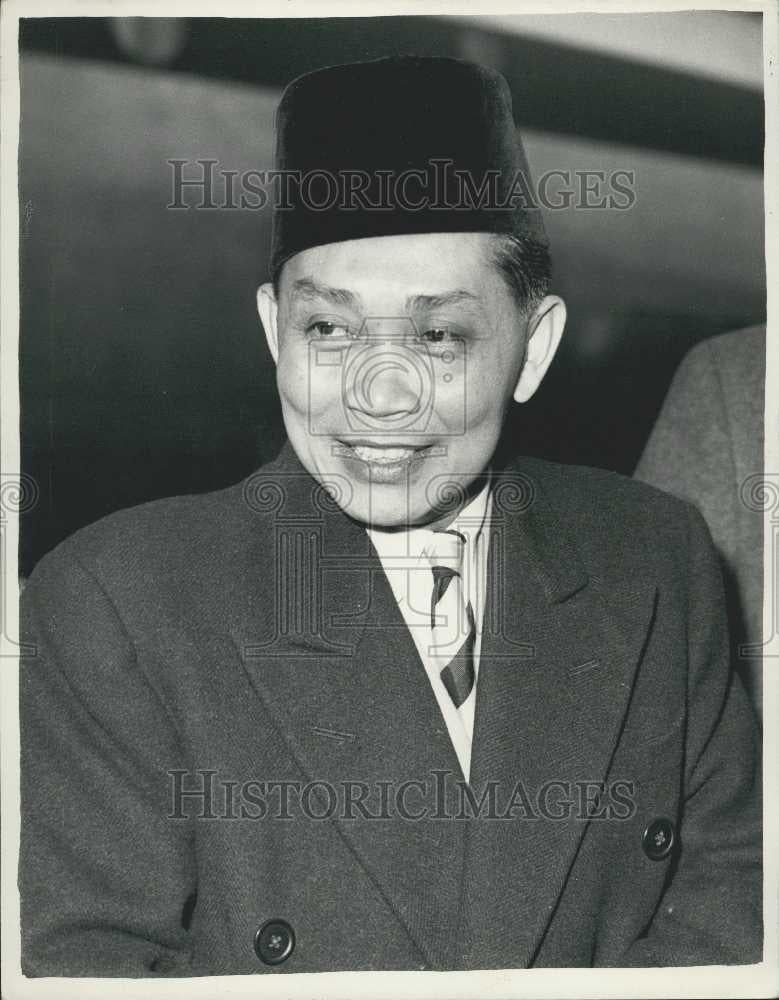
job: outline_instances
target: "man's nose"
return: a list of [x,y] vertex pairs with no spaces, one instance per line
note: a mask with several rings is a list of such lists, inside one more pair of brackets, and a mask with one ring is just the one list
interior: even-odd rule
[[413,352],[396,343],[378,341],[363,348],[359,357],[347,373],[344,389],[344,404],[355,414],[390,423],[394,421],[412,419],[428,407],[430,390],[429,381],[423,366]]

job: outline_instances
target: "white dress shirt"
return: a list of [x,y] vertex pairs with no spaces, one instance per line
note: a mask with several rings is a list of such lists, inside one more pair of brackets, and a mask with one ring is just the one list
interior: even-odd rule
[[486,588],[489,533],[484,528],[489,516],[490,492],[488,483],[460,512],[448,528],[458,531],[466,538],[462,575],[463,591],[473,610],[476,632],[473,652],[475,683],[468,697],[458,709],[454,704],[440,676],[441,662],[428,654],[435,642],[431,622],[431,598],[434,582],[430,562],[426,553],[434,532],[425,527],[391,531],[367,529],[371,541],[377,552],[401,612],[415,642],[422,665],[426,672],[445,722],[465,779],[469,779],[474,716]]

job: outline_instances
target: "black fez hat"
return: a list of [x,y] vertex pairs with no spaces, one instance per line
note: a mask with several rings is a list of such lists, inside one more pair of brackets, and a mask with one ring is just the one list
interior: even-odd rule
[[513,119],[511,95],[505,77],[490,68],[451,58],[403,56],[323,68],[297,78],[285,89],[276,113],[276,171],[290,175],[274,205],[271,274],[275,278],[285,260],[310,247],[366,237],[435,232],[488,232],[534,238],[546,244],[543,222],[532,196],[529,169]]

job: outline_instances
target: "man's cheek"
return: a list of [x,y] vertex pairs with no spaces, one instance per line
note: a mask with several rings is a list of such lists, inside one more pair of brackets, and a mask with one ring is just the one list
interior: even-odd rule
[[509,385],[507,374],[510,370],[508,360],[505,367],[486,370],[473,365],[469,374],[466,396],[466,427],[474,427],[502,420],[512,395],[513,382]]
[[323,387],[318,383],[322,381],[315,376],[311,379],[306,362],[306,358],[289,354],[280,356],[277,371],[277,383],[279,394],[286,405],[300,415],[304,415],[322,408],[324,398]]
[[487,385],[475,381],[469,385],[463,401],[464,411],[464,434],[468,433],[490,421],[494,416],[496,420],[500,406],[499,397],[495,384]]

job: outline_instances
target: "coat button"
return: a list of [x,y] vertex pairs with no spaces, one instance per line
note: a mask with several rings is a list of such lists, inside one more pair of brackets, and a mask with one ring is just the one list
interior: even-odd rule
[[254,937],[254,950],[260,960],[267,965],[278,965],[287,960],[294,950],[295,944],[295,936],[292,927],[285,921],[281,919],[270,919],[260,926]]
[[642,846],[646,855],[650,860],[659,861],[667,857],[671,852],[675,843],[675,831],[673,823],[667,818],[661,817],[653,819],[647,826],[642,836]]

